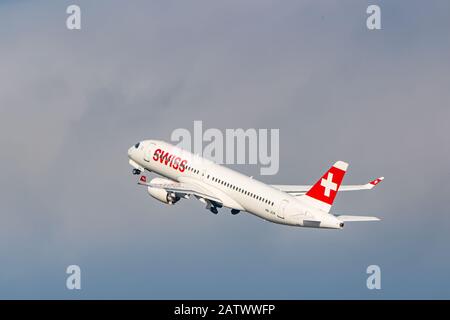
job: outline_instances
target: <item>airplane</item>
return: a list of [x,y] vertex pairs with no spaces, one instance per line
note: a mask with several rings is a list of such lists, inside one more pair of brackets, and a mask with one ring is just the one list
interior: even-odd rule
[[[269,185],[221,165],[160,140],[145,140],[137,143],[128,149],[129,164],[133,167],[132,174],[141,176],[137,184],[147,187],[148,194],[154,198],[166,204],[173,205],[181,199],[195,198],[202,202],[212,213],[217,214],[219,208],[226,208],[231,209],[231,214],[235,215],[242,211],[250,213],[265,220],[279,224],[300,227],[335,229],[342,229],[345,222],[360,221],[379,221],[378,217],[364,216],[338,215],[329,213],[338,191],[370,190],[385,178],[381,177],[362,185],[341,185],[348,166],[346,162],[338,161],[313,185]],[[155,177],[149,182],[144,174],[145,170],[155,173],[163,177]]]

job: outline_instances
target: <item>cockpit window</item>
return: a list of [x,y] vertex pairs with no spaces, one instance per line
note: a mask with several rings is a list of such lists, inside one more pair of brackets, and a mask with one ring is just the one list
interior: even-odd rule
[[139,147],[140,143],[139,141],[136,145],[135,143],[135,148],[137,149]]

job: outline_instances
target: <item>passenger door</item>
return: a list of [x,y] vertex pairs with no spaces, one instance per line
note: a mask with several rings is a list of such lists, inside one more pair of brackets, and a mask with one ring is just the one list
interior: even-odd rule
[[206,169],[202,169],[201,172],[201,180],[206,182],[208,180],[207,177],[207,171]]
[[144,161],[149,162],[151,161],[153,154],[153,152],[155,145],[154,143],[150,143],[149,145],[145,147],[144,152]]
[[289,200],[285,199],[283,199],[281,203],[278,211],[277,216],[278,217],[282,219],[286,218],[285,217],[285,212],[288,205],[289,204]]

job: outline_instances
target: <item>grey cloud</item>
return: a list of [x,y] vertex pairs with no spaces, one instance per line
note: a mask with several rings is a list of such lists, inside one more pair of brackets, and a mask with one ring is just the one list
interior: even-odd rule
[[[346,2],[288,1],[281,4],[272,1],[226,2],[137,2],[126,6],[120,1],[80,2],[83,12],[83,30],[77,33],[64,30],[65,4],[23,2],[3,4],[0,15],[1,29],[0,128],[2,195],[0,234],[2,273],[0,277],[0,297],[75,297],[64,288],[66,265],[79,263],[86,277],[86,286],[76,297],[89,298],[403,298],[449,298],[447,270],[450,262],[446,256],[449,220],[446,202],[449,153],[449,74],[448,5],[441,1],[421,2],[382,2],[383,31],[369,32],[365,27],[365,2]],[[360,183],[383,174],[387,179],[373,191],[338,196],[335,212],[382,215],[383,223],[351,225],[338,233],[290,228],[269,224],[245,214],[232,217],[225,211],[214,217],[192,200],[167,208],[147,197],[145,191],[136,186],[127,163],[126,149],[143,137],[168,140],[173,129],[181,127],[192,129],[192,120],[203,120],[206,127],[225,128],[280,128],[280,171],[277,176],[261,178],[270,183],[312,183],[335,159],[350,161],[347,183]],[[379,263],[383,271],[383,289],[378,297],[365,288],[366,266]],[[249,174],[258,174],[255,167],[233,166]]]

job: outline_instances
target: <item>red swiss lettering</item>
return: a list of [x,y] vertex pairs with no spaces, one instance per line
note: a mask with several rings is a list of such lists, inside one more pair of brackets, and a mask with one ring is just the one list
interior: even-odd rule
[[153,156],[153,160],[156,161],[157,161],[162,150],[161,149],[157,149],[157,151],[156,149]]

